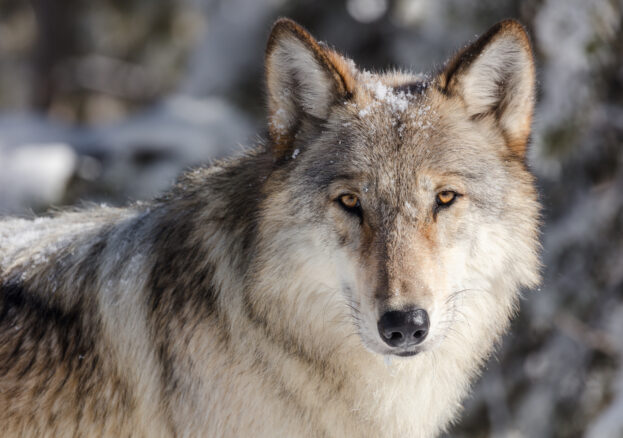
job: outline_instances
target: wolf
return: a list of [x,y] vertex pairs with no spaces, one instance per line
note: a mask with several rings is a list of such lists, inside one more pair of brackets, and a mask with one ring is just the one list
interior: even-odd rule
[[171,189],[157,199],[120,208],[86,207],[32,219],[6,218],[0,223],[0,422],[4,437],[382,437],[429,437],[439,435],[457,418],[463,398],[515,314],[521,290],[539,283],[539,206],[534,180],[525,162],[534,104],[535,72],[530,41],[522,25],[510,19],[499,23],[454,56],[437,72],[426,76],[397,71],[373,73],[361,69],[288,18],[275,22],[266,47],[266,85],[268,101],[268,140],[237,157],[185,172]]

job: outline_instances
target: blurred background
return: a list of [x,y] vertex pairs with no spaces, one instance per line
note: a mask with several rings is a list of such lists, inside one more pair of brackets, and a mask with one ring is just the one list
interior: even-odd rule
[[263,49],[272,22],[279,16],[290,16],[368,69],[402,67],[425,72],[439,67],[456,49],[500,19],[511,17],[521,20],[531,32],[538,64],[539,96],[529,163],[537,176],[544,209],[543,247],[544,283],[539,290],[525,292],[520,315],[470,397],[461,419],[448,437],[623,437],[623,0],[297,0],[102,0],[91,2],[76,0],[0,0],[0,214],[29,216],[52,207],[90,201],[118,205],[155,196],[169,185],[183,168],[234,153],[264,137]]

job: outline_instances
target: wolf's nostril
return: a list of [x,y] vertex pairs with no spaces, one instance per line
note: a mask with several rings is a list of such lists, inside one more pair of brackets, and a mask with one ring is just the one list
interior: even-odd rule
[[399,332],[392,332],[390,337],[388,338],[391,340],[399,340],[403,338],[403,334]]
[[414,333],[414,337],[418,339],[424,336],[427,333],[423,330],[418,330]]

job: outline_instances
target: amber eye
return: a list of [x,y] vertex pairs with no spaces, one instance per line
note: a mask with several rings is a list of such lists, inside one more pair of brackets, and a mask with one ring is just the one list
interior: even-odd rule
[[451,191],[443,191],[438,193],[436,199],[438,207],[439,206],[448,206],[456,199],[457,195],[455,192]]
[[342,194],[337,200],[342,208],[347,212],[358,217],[360,222],[363,223],[363,212],[359,198],[353,194]]
[[350,194],[345,194],[340,196],[339,200],[342,205],[343,206],[348,209],[353,209],[359,207],[359,199],[356,195]]

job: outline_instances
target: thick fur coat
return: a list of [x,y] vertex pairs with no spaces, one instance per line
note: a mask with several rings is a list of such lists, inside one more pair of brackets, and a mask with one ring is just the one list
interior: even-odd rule
[[[7,218],[0,223],[0,424],[6,437],[112,436],[182,437],[428,437],[440,434],[458,414],[463,397],[516,310],[519,289],[538,284],[538,204],[532,177],[524,164],[534,101],[534,68],[529,40],[522,26],[513,21],[502,21],[450,60],[441,72],[427,77],[398,72],[374,74],[356,69],[354,63],[318,42],[291,20],[276,22],[267,45],[266,62],[270,139],[265,143],[235,159],[185,173],[171,190],[157,200],[120,209],[106,207],[64,212],[32,220]],[[416,339],[400,345],[401,330],[384,331],[384,314],[414,311],[422,315]]]

